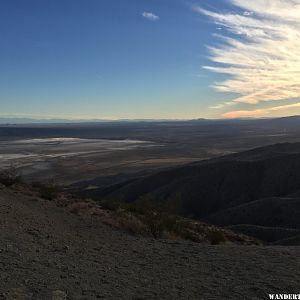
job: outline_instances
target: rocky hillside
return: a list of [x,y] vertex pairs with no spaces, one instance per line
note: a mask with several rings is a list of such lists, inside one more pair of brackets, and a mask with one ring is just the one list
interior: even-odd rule
[[[264,299],[268,293],[299,293],[300,261],[300,249],[296,247],[285,247],[243,246],[228,244],[214,246],[179,240],[156,239],[129,234],[125,230],[117,229],[108,222],[110,213],[98,208],[81,204],[80,208],[71,201],[67,204],[63,198],[51,201],[37,197],[34,192],[21,187],[9,189],[1,187],[0,192],[0,222],[1,226],[0,237],[0,298],[7,299],[201,299]],[[79,213],[81,209],[85,213]]]
[[300,229],[300,199],[299,195],[300,187],[300,143],[286,144],[278,144],[218,158],[199,162],[158,172],[152,175],[142,177],[104,189],[90,189],[82,192],[98,200],[105,198],[109,200],[117,200],[125,202],[150,202],[159,207],[180,215],[220,225],[247,225],[284,228],[289,229]]

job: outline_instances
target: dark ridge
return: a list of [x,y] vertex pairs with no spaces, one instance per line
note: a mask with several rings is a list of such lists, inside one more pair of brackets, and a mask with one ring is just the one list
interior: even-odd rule
[[[185,217],[189,217],[206,221],[212,224],[227,226],[246,224],[250,226],[280,227],[287,229],[300,229],[300,200],[299,196],[300,186],[300,143],[283,143],[255,149],[214,159],[202,161],[179,167],[175,167],[149,175],[139,177],[100,189],[94,189],[90,191],[83,190],[82,195],[86,193],[91,197],[98,200],[103,198],[107,200],[131,202],[150,200],[154,205]],[[265,241],[269,242],[283,238],[284,232],[280,232],[276,238],[276,232],[267,228],[264,230],[252,228],[255,236],[259,235],[266,236]]]

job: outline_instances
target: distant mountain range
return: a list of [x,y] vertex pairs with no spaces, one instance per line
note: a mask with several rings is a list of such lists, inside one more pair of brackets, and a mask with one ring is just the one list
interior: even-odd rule
[[47,124],[80,123],[115,122],[193,122],[218,123],[222,122],[229,123],[246,123],[251,122],[270,123],[275,123],[280,122],[289,123],[300,122],[300,116],[289,116],[291,117],[275,118],[269,118],[253,119],[249,118],[241,119],[206,119],[202,118],[189,120],[171,119],[120,119],[116,120],[102,119],[77,119],[51,118],[35,118],[13,117],[0,117],[0,124],[5,124],[9,125],[18,124]]
[[[68,123],[66,124],[75,123],[73,124],[82,123],[95,123],[116,122],[171,122],[188,122],[191,120],[169,119],[74,119],[52,118],[46,118],[44,119],[32,118],[10,117],[0,117],[0,124],[5,124],[9,125],[18,124],[59,124]],[[202,119],[198,119],[194,121],[210,121],[212,120]]]
[[106,120],[75,120],[54,118],[52,119],[42,119],[14,117],[0,117],[0,124],[14,125],[15,124],[49,124],[76,123],[80,123],[99,122],[106,122]]

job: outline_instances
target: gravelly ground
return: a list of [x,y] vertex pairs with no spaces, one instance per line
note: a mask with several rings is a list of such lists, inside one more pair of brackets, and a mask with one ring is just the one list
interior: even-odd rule
[[99,217],[85,219],[71,214],[49,202],[15,194],[6,190],[0,191],[0,299],[64,299],[66,294],[68,299],[268,299],[268,293],[300,293],[300,247],[217,246],[206,246],[188,242],[159,240],[134,237],[104,225]]

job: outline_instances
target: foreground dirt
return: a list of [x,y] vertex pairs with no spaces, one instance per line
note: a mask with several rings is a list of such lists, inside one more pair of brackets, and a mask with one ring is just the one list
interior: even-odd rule
[[100,216],[85,218],[76,216],[49,202],[14,193],[0,188],[0,299],[268,299],[268,293],[300,293],[300,247],[217,246],[206,246],[188,242],[160,240],[135,237],[113,229],[103,223]]

